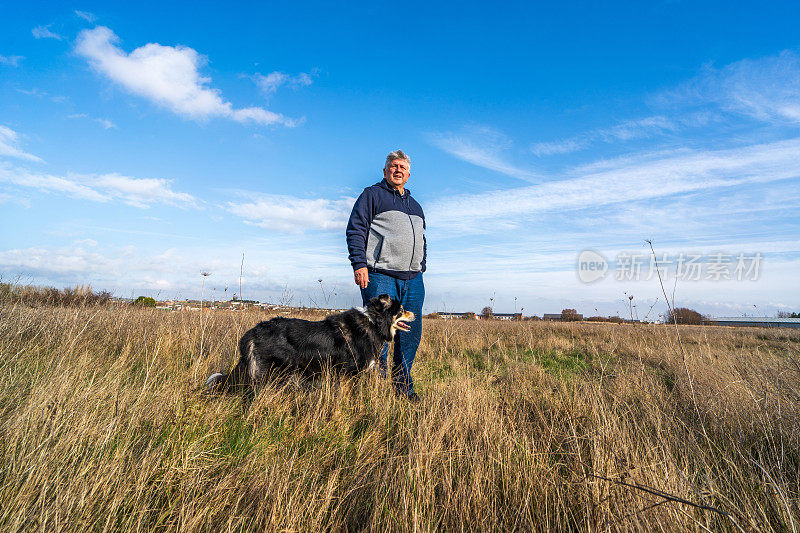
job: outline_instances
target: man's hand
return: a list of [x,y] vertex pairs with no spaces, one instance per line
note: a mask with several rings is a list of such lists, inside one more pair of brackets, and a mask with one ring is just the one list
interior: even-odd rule
[[361,289],[365,289],[368,285],[369,281],[368,271],[366,267],[361,268],[354,271],[355,282]]

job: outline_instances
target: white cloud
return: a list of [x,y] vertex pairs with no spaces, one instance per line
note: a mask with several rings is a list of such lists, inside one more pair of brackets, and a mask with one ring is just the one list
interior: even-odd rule
[[641,119],[634,119],[621,122],[611,127],[592,130],[573,137],[554,141],[533,143],[529,148],[538,157],[570,153],[585,149],[597,142],[610,143],[653,137],[671,133],[675,133],[683,129],[704,126],[717,119],[711,112],[695,112],[682,117],[671,118],[660,115],[646,117]]
[[83,113],[79,113],[77,114],[73,114],[68,116],[67,118],[72,119],[77,119],[84,118],[96,122],[101,125],[105,129],[117,128],[113,122],[109,120],[104,118],[100,118],[92,117],[87,114]]
[[20,62],[25,58],[22,56],[8,56],[0,55],[0,64],[15,67],[19,66]]
[[432,133],[425,135],[432,145],[441,149],[457,158],[468,162],[477,166],[486,168],[525,181],[536,182],[540,181],[541,176],[531,171],[520,168],[506,161],[502,153],[510,148],[513,143],[509,138],[500,132],[488,127],[472,127],[467,134],[437,133]]
[[109,197],[87,186],[70,179],[47,174],[37,173],[0,164],[0,181],[8,184],[35,189],[46,192],[62,193],[74,198],[84,199],[101,202],[108,201]]
[[155,178],[134,178],[113,173],[87,178],[93,187],[114,198],[118,198],[130,205],[141,208],[147,208],[151,205],[159,203],[180,206],[196,206],[196,199],[188,193],[177,192],[172,190],[170,180]]
[[732,63],[719,69],[708,66],[695,78],[673,90],[666,91],[655,98],[655,102],[664,105],[700,105],[713,104],[729,112],[742,114],[765,122],[785,122],[796,123],[800,122],[800,56],[793,51],[783,51],[779,55],[755,59],[746,59]]
[[34,88],[29,90],[18,88],[17,91],[21,93],[29,96],[33,96],[39,98],[48,98],[52,101],[56,103],[62,103],[68,100],[67,96],[56,95],[52,95],[38,88]]
[[37,162],[43,162],[42,159],[34,155],[27,153],[18,146],[19,135],[13,130],[7,127],[0,125],[0,157],[5,156]]
[[86,277],[98,272],[113,273],[118,272],[123,265],[123,257],[110,258],[100,253],[93,251],[88,251],[81,247],[71,246],[57,249],[35,248],[15,249],[0,251],[0,266],[7,272],[11,271],[25,276],[46,276],[51,280],[64,280],[68,279],[70,283],[87,283]]
[[232,213],[242,217],[246,223],[278,231],[294,233],[301,233],[307,230],[341,230],[346,226],[355,198],[342,198],[337,200],[319,199],[307,199],[277,195],[264,195],[253,201],[240,203],[230,202],[226,203],[226,209]]
[[128,53],[117,46],[119,39],[110,28],[101,26],[90,30],[83,30],[77,38],[76,47],[77,53],[87,58],[95,70],[121,85],[132,93],[146,98],[180,115],[193,119],[205,119],[215,117],[229,118],[241,122],[253,122],[263,125],[281,124],[292,127],[296,121],[259,107],[235,109],[232,104],[224,99],[220,91],[210,86],[211,79],[201,75],[200,70],[207,60],[193,49],[185,46],[166,46],[155,43],[149,43]]
[[571,153],[582,149],[589,145],[588,140],[579,138],[570,138],[557,141],[543,142],[538,142],[531,145],[531,151],[538,157],[560,154]]
[[116,200],[138,208],[147,208],[155,204],[162,204],[188,207],[197,205],[195,198],[187,193],[172,191],[170,180],[149,178],[134,178],[113,173],[101,175],[76,175],[58,176],[36,172],[0,163],[0,182],[20,187],[32,188],[43,192],[64,194],[70,197],[98,202],[105,202]]
[[37,39],[42,39],[46,38],[60,40],[62,39],[62,36],[51,31],[49,28],[52,24],[47,25],[43,25],[32,29],[32,35]]
[[762,183],[800,177],[800,138],[772,143],[724,150],[690,151],[658,159],[641,161],[634,164],[607,168],[568,179],[532,186],[475,195],[453,196],[435,203],[428,208],[429,218],[444,226],[456,227],[464,231],[482,227],[479,221],[485,220],[500,221],[517,220],[527,215],[583,209],[716,188],[733,187],[749,183]]
[[275,71],[265,75],[258,73],[252,76],[253,81],[257,84],[264,94],[268,96],[274,93],[277,89],[283,85],[294,87],[299,87],[310,86],[313,82],[313,78],[316,73],[300,73],[296,75],[290,75],[279,71]]
[[11,195],[6,193],[0,192],[0,205],[5,204],[16,204],[25,208],[30,208],[31,205],[29,199]]
[[597,130],[597,135],[607,142],[618,140],[624,141],[637,138],[648,137],[654,134],[658,134],[668,131],[675,131],[678,127],[674,121],[662,116],[653,116],[642,119],[625,121],[609,129],[605,129]]
[[352,282],[352,273],[341,238],[328,233],[302,239],[295,235],[277,235],[265,231],[268,238],[255,243],[250,240],[243,242],[209,242],[205,239],[201,245],[188,247],[140,249],[132,246],[112,247],[87,239],[72,242],[70,246],[50,248],[39,246],[0,250],[0,273],[3,279],[16,276],[22,278],[26,283],[68,285],[91,283],[96,289],[108,289],[129,297],[132,290],[154,295],[162,289],[161,297],[200,297],[201,271],[212,272],[205,284],[205,295],[211,299],[215,286],[217,299],[237,293],[242,251],[246,251],[244,266],[244,297],[278,301],[285,285],[295,294],[294,304],[310,303],[311,297],[323,303],[317,279],[323,278],[331,305],[361,305],[358,290]]
[[75,10],[75,14],[79,17],[91,23],[96,22],[97,18],[93,13],[79,10]]

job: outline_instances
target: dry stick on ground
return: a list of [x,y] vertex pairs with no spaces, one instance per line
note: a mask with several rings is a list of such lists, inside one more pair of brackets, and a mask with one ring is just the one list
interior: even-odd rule
[[[737,513],[733,514],[713,506],[699,504],[672,494],[666,493],[657,489],[633,483],[629,483],[593,473],[594,472],[586,472],[587,476],[624,486],[630,488],[636,489],[664,499],[664,501],[658,503],[658,505],[667,501],[685,504],[693,507],[718,513],[730,519],[736,528],[744,533],[745,530],[740,526],[736,519],[744,520],[744,518]],[[648,509],[648,507],[642,510]]]

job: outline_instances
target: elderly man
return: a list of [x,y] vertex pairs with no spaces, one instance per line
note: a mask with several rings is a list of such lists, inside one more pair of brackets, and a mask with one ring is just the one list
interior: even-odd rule
[[[401,302],[404,308],[414,313],[418,318],[410,324],[410,332],[398,331],[394,339],[394,350],[391,376],[397,393],[413,401],[419,400],[414,390],[410,372],[422,334],[422,309],[425,292],[422,275],[426,267],[425,219],[422,209],[405,186],[410,176],[410,158],[398,149],[386,157],[382,181],[365,189],[356,201],[349,219],[346,233],[350,260],[354,271],[355,283],[360,287],[364,306],[371,297],[386,294]],[[388,343],[381,353],[381,369],[387,370]]]

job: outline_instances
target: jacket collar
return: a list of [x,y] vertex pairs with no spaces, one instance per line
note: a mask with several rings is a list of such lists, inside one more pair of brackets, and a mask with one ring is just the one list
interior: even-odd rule
[[387,182],[384,177],[377,185],[387,190],[391,193],[396,194],[401,197],[410,196],[410,189],[404,186],[404,194],[402,195],[393,187]]

